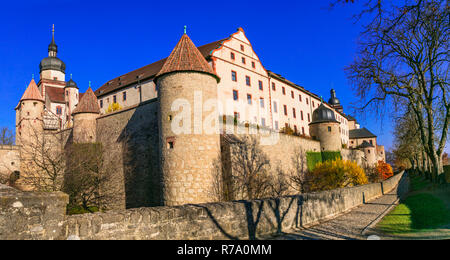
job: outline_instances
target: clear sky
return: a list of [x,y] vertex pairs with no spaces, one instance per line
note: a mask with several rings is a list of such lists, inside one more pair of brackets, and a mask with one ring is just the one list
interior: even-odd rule
[[[183,33],[183,26],[188,25],[188,34],[197,46],[225,38],[235,32],[238,27],[243,28],[264,66],[328,100],[330,88],[335,88],[346,113],[351,113],[350,104],[356,101],[343,68],[350,64],[356,54],[356,43],[361,27],[350,18],[359,8],[357,3],[329,10],[331,0],[271,1],[266,0],[252,1],[243,0],[213,1],[148,1],[126,0],[92,1],[60,0],[56,1],[40,0],[24,1],[3,1],[0,11],[0,113],[0,125],[14,129],[15,119],[14,109],[34,73],[38,79],[40,61],[47,56],[47,47],[51,40],[51,25],[55,24],[55,36],[58,47],[58,55],[66,64],[67,80],[71,74],[83,93],[91,80],[94,91],[108,80],[161,59],[167,57]],[[363,115],[355,115],[359,122],[378,136],[379,142],[390,149],[392,141],[392,121],[387,117],[382,121],[374,120],[374,115],[368,111]]]

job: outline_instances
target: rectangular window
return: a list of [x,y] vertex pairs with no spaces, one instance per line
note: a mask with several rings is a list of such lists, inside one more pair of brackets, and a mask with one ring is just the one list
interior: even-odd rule
[[249,105],[252,105],[252,98],[251,94],[247,94],[247,100]]
[[279,128],[278,121],[276,121],[274,122],[275,126],[275,130],[279,130]]
[[308,105],[309,104],[308,99],[307,97],[306,99],[306,104]]
[[303,121],[304,120],[303,111],[301,111],[301,120]]
[[285,95],[286,94],[285,91],[285,87],[282,87],[282,94]]
[[235,55],[232,51],[230,54],[230,58],[234,61],[235,59]]
[[308,112],[307,116],[308,118],[308,122],[310,122],[310,114]]
[[232,80],[232,81],[237,82],[237,73],[234,71],[231,72]]
[[294,133],[298,133],[298,130],[296,125],[294,125]]
[[242,63],[245,64],[246,64],[246,60],[243,56],[242,58]]
[[272,83],[272,90],[275,91],[276,91],[276,84],[274,83]]
[[283,105],[284,111],[284,115],[288,116],[287,115],[287,106],[285,105]]
[[260,98],[260,107],[263,108],[264,108],[264,98]]
[[296,111],[294,107],[293,110],[293,118],[296,118]]
[[248,76],[246,76],[246,84],[247,86],[251,86],[251,78]]
[[312,106],[314,109],[315,106],[314,101],[312,101]]
[[275,100],[273,103],[273,107],[274,113],[277,113],[277,103]]
[[252,68],[256,68],[256,65],[254,61],[252,61]]
[[257,82],[259,83],[259,88],[262,92],[263,88],[263,82],[261,81]]
[[291,96],[294,100],[294,93],[295,92],[291,91]]
[[62,113],[62,108],[61,107],[57,107],[56,109],[56,113],[57,115],[61,115]]
[[240,114],[238,112],[234,112],[234,119],[239,120],[240,118]]
[[117,103],[117,98],[115,94],[113,97],[113,103]]
[[302,129],[302,135],[305,135],[305,130],[303,126]]
[[302,99],[301,95],[299,95],[299,96],[299,100],[301,103]]
[[332,128],[331,130],[331,126],[328,126],[328,132],[331,132]]
[[127,97],[126,92],[123,92],[123,101],[126,101]]
[[240,45],[241,51],[244,51],[245,50],[244,45]]
[[103,100],[100,100],[100,108],[103,108]]
[[233,90],[233,100],[238,101],[238,91],[237,90]]

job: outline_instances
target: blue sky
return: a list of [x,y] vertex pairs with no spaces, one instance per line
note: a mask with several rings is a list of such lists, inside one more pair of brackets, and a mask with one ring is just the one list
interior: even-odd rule
[[[198,46],[224,38],[235,32],[238,27],[242,27],[262,62],[266,68],[283,75],[288,79],[327,99],[331,87],[335,88],[346,112],[350,113],[350,104],[356,101],[343,69],[355,58],[357,38],[362,27],[351,20],[351,15],[359,10],[360,6],[353,4],[329,10],[330,0],[306,1],[244,1],[139,1],[135,0],[119,1],[88,1],[62,0],[56,1],[34,0],[30,1],[3,1],[0,13],[0,113],[0,125],[14,129],[15,119],[15,107],[34,73],[38,79],[40,60],[47,56],[47,47],[51,39],[51,25],[55,24],[55,36],[59,51],[58,55],[66,64],[66,74],[71,74],[83,93],[91,80],[95,90],[108,80],[168,56],[182,34],[184,25],[188,25],[188,33],[194,43]],[[363,115],[354,115],[360,122],[379,137],[379,142],[390,148],[392,141],[391,120],[387,117],[379,121],[368,111]]]

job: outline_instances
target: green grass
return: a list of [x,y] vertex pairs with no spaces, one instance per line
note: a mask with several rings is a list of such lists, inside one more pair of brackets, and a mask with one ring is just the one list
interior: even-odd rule
[[[436,187],[419,176],[410,176],[411,194],[391,212],[383,218],[381,222],[377,224],[377,229],[388,235],[393,235],[412,234],[424,232],[431,232],[450,224],[450,209],[446,203],[448,204],[448,188],[442,187]],[[447,194],[447,196],[442,196],[442,194]]]
[[378,224],[378,229],[386,233],[393,234],[397,234],[426,231],[437,228],[448,223],[450,219],[450,212],[446,207],[442,200],[428,193],[421,193],[408,197],[405,201],[399,205]]
[[422,179],[423,178],[417,175],[412,175],[414,176],[410,176],[410,191],[412,192],[422,190],[430,184],[426,181]]

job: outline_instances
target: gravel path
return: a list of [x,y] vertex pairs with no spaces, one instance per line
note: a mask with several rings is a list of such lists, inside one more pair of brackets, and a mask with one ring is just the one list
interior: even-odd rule
[[335,218],[305,229],[292,230],[280,236],[271,238],[275,240],[367,240],[369,236],[375,234],[372,228],[378,222],[398,204],[397,187],[394,190],[376,199],[371,201]]

